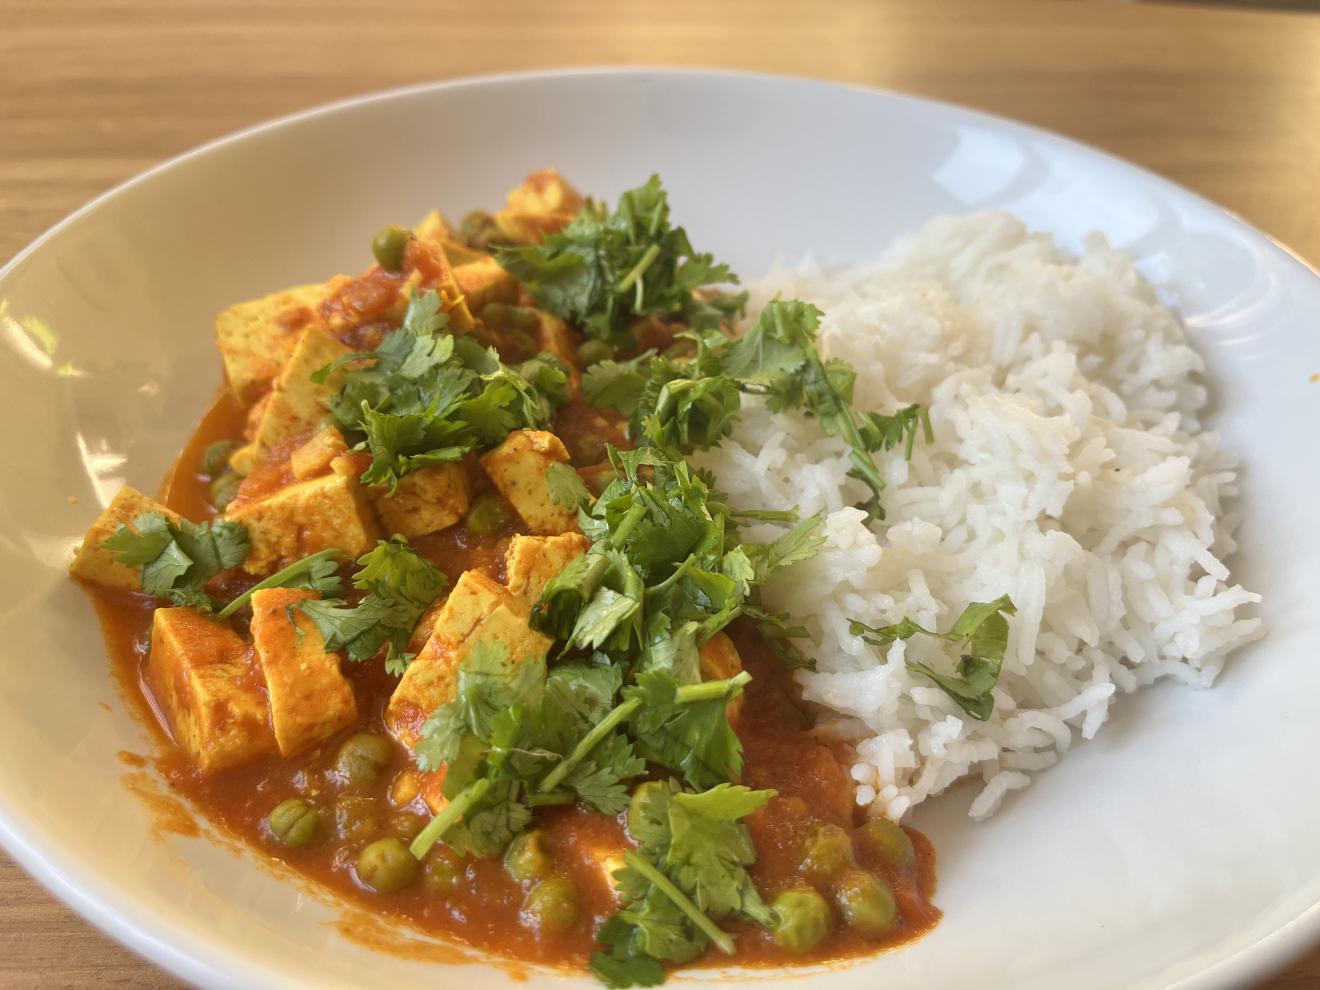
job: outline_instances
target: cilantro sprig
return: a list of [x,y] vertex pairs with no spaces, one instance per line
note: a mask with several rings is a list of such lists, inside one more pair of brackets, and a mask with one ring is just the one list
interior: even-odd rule
[[426,560],[401,537],[397,536],[389,540],[383,540],[357,560],[358,568],[352,579],[354,588],[365,593],[355,605],[340,598],[301,601],[295,606],[309,617],[323,637],[327,653],[343,650],[350,661],[360,662],[372,658],[382,647],[386,648],[385,667],[392,674],[402,674],[412,656],[404,651],[418,620],[447,584],[446,576]]
[[544,353],[515,367],[503,364],[494,348],[484,348],[469,337],[451,335],[438,293],[430,290],[412,296],[400,329],[386,335],[373,351],[352,353],[313,374],[313,380],[324,383],[334,371],[340,371],[344,382],[329,404],[335,423],[351,437],[360,438],[354,449],[370,452],[373,461],[362,477],[363,483],[396,486],[404,475],[429,465],[457,461],[470,450],[497,445],[514,429],[545,427],[568,395],[567,370],[552,354]]
[[816,417],[827,432],[847,441],[852,475],[865,483],[872,493],[863,506],[875,518],[884,518],[880,495],[886,485],[872,454],[900,447],[910,459],[918,431],[931,443],[933,436],[928,415],[920,405],[911,405],[889,415],[852,409],[855,371],[839,359],[822,359],[815,341],[822,313],[808,302],[776,300],[768,303],[746,335],[735,339],[716,331],[686,333],[696,352],[687,359],[668,358],[647,353],[627,361],[603,361],[591,367],[582,382],[582,394],[592,405],[611,407],[631,417],[631,434],[642,443],[684,452],[716,446],[730,432],[739,413],[743,394],[764,396],[772,412],[803,408]]
[[764,902],[746,870],[757,856],[750,834],[741,820],[768,802],[776,792],[723,783],[701,792],[684,791],[673,780],[647,782],[637,789],[630,804],[626,822],[627,832],[639,849],[624,854],[624,866],[613,874],[622,909],[602,926],[597,937],[606,950],[592,955],[589,968],[609,987],[652,986],[664,979],[663,962],[682,963],[700,956],[710,944],[729,956],[735,951],[733,938],[716,924],[730,915],[772,928],[775,914]]
[[241,523],[220,519],[197,523],[181,518],[176,522],[159,513],[148,512],[137,515],[130,526],[121,523],[103,545],[119,563],[141,570],[141,590],[147,595],[170,600],[175,606],[192,606],[208,612],[216,607],[216,602],[205,590],[207,583],[222,571],[238,566],[247,558],[250,548],[249,533]]
[[960,644],[962,653],[953,674],[943,674],[920,662],[907,660],[907,670],[926,676],[939,687],[972,718],[983,721],[991,716],[994,705],[993,690],[999,678],[1009,633],[1008,617],[1017,613],[1009,596],[1005,595],[990,602],[968,604],[947,634],[926,629],[909,618],[882,627],[873,627],[854,619],[850,620],[850,633],[873,645],[886,646],[899,639],[905,640],[919,634]]
[[714,328],[744,307],[746,296],[707,291],[711,286],[737,282],[737,276],[710,254],[695,252],[684,228],[672,226],[667,194],[655,174],[643,185],[623,193],[613,214],[604,204],[591,200],[561,232],[546,237],[540,245],[502,248],[495,255],[503,267],[527,285],[541,306],[595,337],[623,346],[630,345],[629,323],[635,318],[654,314],[675,318],[693,327]]
[[217,619],[227,619],[249,604],[253,595],[258,591],[274,588],[301,588],[314,591],[323,596],[338,595],[343,591],[342,579],[338,575],[339,562],[344,555],[338,549],[328,548],[298,560],[255,584],[245,592],[236,597],[215,615]]

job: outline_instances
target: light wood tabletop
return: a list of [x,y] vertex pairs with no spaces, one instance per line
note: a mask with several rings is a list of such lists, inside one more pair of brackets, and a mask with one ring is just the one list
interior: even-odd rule
[[[598,64],[680,64],[764,70],[861,83],[950,100],[1051,128],[1147,166],[1232,209],[1315,264],[1320,252],[1320,14],[1278,13],[1153,3],[852,0],[806,3],[796,0],[621,0],[617,1],[394,0],[387,5],[331,0],[174,0],[0,0],[0,261],[87,200],[150,165],[237,128],[329,100],[405,83],[511,69]],[[93,986],[174,987],[180,984],[89,928],[0,854],[0,986],[32,988]],[[1260,986],[1272,990],[1320,986],[1319,950]]]

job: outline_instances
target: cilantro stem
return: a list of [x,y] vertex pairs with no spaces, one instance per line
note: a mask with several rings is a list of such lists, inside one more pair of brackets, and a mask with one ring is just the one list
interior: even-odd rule
[[492,785],[491,778],[481,778],[468,785],[434,817],[412,842],[409,848],[414,858],[422,859],[451,826],[455,824],[470,808],[484,797]]
[[629,290],[641,277],[660,254],[660,245],[653,243],[648,247],[634,267],[625,275],[616,288],[616,294],[622,294]]
[[624,853],[623,859],[626,864],[644,877],[669,899],[726,955],[733,955],[736,950],[732,937],[717,926],[674,884],[653,864],[643,856],[634,851]]
[[752,680],[752,675],[745,670],[728,679],[681,686],[676,691],[676,701],[685,704],[717,699],[743,686]]
[[644,504],[638,503],[633,505],[623,517],[610,537],[610,546],[619,550],[648,511]]
[[254,593],[260,590],[283,586],[285,582],[308,571],[318,562],[343,556],[337,548],[328,548],[303,558],[289,565],[257,583],[245,592],[237,597],[216,614],[216,618],[222,620],[228,618],[249,603]]
[[572,769],[587,756],[594,747],[598,744],[617,726],[631,717],[642,704],[642,698],[632,698],[616,706],[579,741],[568,755],[545,776],[538,788],[539,794],[546,794],[558,786]]
[[571,804],[575,799],[573,793],[565,790],[558,790],[545,793],[529,794],[523,801],[531,807]]

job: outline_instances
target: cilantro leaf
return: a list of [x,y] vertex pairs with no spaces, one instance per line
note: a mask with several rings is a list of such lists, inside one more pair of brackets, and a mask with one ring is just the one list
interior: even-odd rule
[[[624,689],[624,698],[639,704],[630,724],[641,754],[650,761],[680,772],[694,787],[704,788],[727,782],[738,775],[742,766],[742,746],[727,721],[727,704],[740,693],[748,675],[686,687],[663,671],[649,671],[638,674],[635,685]],[[698,691],[705,691],[708,696],[695,695],[701,700],[680,701],[680,690],[685,690],[689,699]]]
[[546,478],[551,502],[565,508],[575,508],[590,500],[590,492],[578,473],[570,465],[560,462],[556,462],[551,465]]
[[625,343],[631,338],[626,327],[635,318],[652,314],[672,317],[693,326],[715,327],[743,304],[745,297],[702,296],[704,287],[738,280],[726,265],[716,263],[711,255],[695,252],[684,229],[670,224],[668,199],[657,175],[643,185],[624,193],[612,215],[603,204],[588,200],[579,214],[560,232],[546,237],[541,244],[498,249],[496,258],[508,271],[527,285],[542,307],[582,329],[590,337]]
[[207,583],[222,571],[241,565],[250,551],[250,542],[246,528],[237,521],[219,519],[197,524],[183,518],[174,523],[161,514],[148,512],[137,516],[129,527],[121,524],[103,544],[118,562],[141,570],[141,590],[154,597],[167,599],[177,606],[192,606],[206,611],[215,608],[215,602],[204,590]]
[[344,651],[350,661],[363,661],[371,658],[383,647],[387,648],[386,669],[396,674],[407,659],[404,649],[418,620],[447,584],[446,576],[423,558],[400,536],[382,541],[356,561],[359,568],[353,578],[354,588],[367,593],[353,606],[341,599],[309,600],[298,603],[298,608],[311,619],[324,639],[326,652]]
[[984,721],[992,715],[994,704],[993,691],[999,676],[1009,634],[1008,617],[1017,613],[1009,596],[1005,595],[990,602],[968,604],[947,634],[928,630],[909,619],[881,627],[873,627],[854,619],[850,621],[850,631],[872,645],[885,646],[899,639],[907,640],[918,633],[960,644],[964,651],[953,674],[942,674],[924,664],[911,660],[906,663],[907,669],[927,677],[943,690],[971,717]]
[[216,615],[218,619],[228,618],[249,604],[254,593],[261,590],[280,587],[312,590],[323,596],[338,595],[344,588],[338,570],[341,552],[333,547],[312,554],[293,563],[255,584],[245,592],[235,598]]

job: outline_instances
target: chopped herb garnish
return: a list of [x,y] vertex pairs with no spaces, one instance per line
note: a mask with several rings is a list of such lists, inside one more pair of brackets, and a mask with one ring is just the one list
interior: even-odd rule
[[204,610],[212,610],[217,603],[205,590],[206,584],[220,572],[239,565],[247,558],[250,548],[248,532],[241,523],[220,519],[196,524],[183,518],[174,523],[160,513],[147,512],[137,516],[129,527],[122,524],[103,544],[117,562],[141,570],[141,589],[145,594],[170,600],[176,606],[192,606]]
[[629,322],[640,316],[657,315],[672,317],[696,328],[714,328],[743,307],[746,294],[733,296],[707,290],[710,286],[738,281],[726,265],[716,263],[711,255],[695,252],[684,229],[670,224],[668,199],[657,175],[643,185],[624,193],[612,215],[604,204],[588,200],[578,215],[559,233],[550,235],[539,245],[500,248],[495,256],[507,270],[527,285],[541,306],[584,331],[588,336],[623,346],[630,346]]
[[359,570],[353,575],[353,587],[366,593],[354,606],[341,599],[309,600],[298,603],[298,608],[311,619],[324,639],[327,653],[343,650],[349,660],[359,662],[369,659],[383,647],[387,649],[385,663],[388,672],[401,675],[412,657],[404,650],[418,620],[448,583],[445,575],[423,558],[400,536],[387,541],[378,541],[377,546],[358,559]]
[[1009,596],[1004,595],[992,602],[968,604],[947,634],[928,630],[908,618],[883,627],[871,627],[857,620],[850,621],[850,631],[872,645],[885,646],[899,639],[906,640],[918,633],[960,644],[962,652],[954,674],[941,674],[924,664],[909,659],[906,664],[909,670],[928,677],[973,718],[984,721],[990,717],[994,706],[993,689],[998,681],[1009,633],[1008,617],[1017,613]]
[[455,461],[471,450],[498,444],[514,429],[545,427],[568,394],[566,369],[554,356],[544,353],[514,368],[501,362],[494,348],[483,348],[469,337],[456,337],[448,332],[448,318],[440,309],[439,294],[430,290],[412,296],[401,327],[386,336],[374,351],[353,353],[317,372],[313,379],[324,383],[335,370],[341,370],[344,384],[329,406],[337,425],[349,436],[361,438],[354,449],[369,451],[373,461],[361,478],[365,484],[388,484],[393,488],[408,473],[430,465]]
[[342,581],[337,572],[343,555],[338,549],[330,548],[310,555],[289,565],[255,584],[245,592],[234,599],[216,614],[218,619],[228,618],[250,603],[252,597],[257,591],[280,587],[312,590],[322,596],[339,595],[343,589]]

